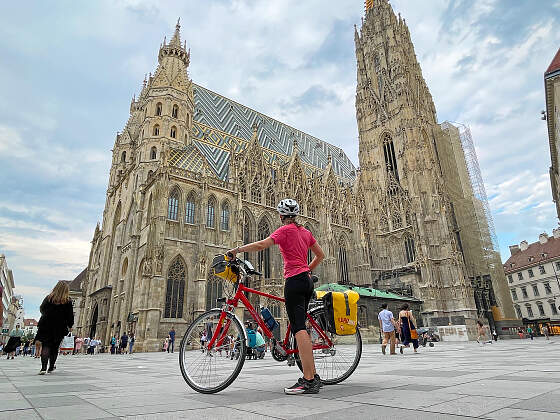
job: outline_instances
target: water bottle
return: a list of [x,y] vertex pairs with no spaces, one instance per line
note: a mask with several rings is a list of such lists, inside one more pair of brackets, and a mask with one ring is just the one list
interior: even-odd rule
[[277,321],[274,318],[268,308],[264,307],[261,310],[261,315],[264,321],[268,328],[272,331],[279,325]]

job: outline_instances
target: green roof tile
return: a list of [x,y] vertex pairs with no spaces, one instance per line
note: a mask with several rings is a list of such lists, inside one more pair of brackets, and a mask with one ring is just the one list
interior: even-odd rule
[[348,286],[342,285],[335,283],[330,283],[318,287],[314,290],[326,291],[330,291],[343,292],[350,289],[357,292],[361,296],[374,297],[378,298],[391,299],[405,301],[413,301],[420,302],[420,300],[418,299],[404,296],[371,288],[367,288],[355,286]]

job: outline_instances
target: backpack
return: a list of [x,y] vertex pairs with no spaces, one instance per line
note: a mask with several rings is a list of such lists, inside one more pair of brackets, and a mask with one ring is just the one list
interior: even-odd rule
[[358,308],[357,303],[359,299],[359,294],[351,289],[343,292],[332,292],[316,291],[317,298],[322,299],[327,315],[326,323],[328,331],[334,334],[341,335],[352,335],[356,333]]

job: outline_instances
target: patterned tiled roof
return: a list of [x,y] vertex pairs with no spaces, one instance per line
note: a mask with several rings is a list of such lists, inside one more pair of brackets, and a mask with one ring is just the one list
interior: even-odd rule
[[[238,153],[246,148],[252,135],[252,126],[258,124],[258,139],[267,160],[278,164],[286,163],[293,150],[295,140],[300,151],[300,157],[308,174],[319,168],[324,169],[328,163],[328,155],[331,155],[333,169],[336,175],[346,180],[353,180],[355,176],[355,167],[342,149],[307,134],[198,85],[194,84],[195,112],[193,126],[193,144],[204,156],[208,161],[210,166],[221,179],[225,179],[228,173],[229,155],[231,148]],[[184,149],[172,151],[170,159],[174,165],[191,170],[202,164],[199,160],[193,159],[195,151],[188,147]]]

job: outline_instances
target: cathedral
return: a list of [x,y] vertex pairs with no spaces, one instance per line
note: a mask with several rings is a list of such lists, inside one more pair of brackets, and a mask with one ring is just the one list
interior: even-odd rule
[[[425,326],[463,326],[471,339],[477,319],[483,318],[495,328],[512,321],[515,317],[504,273],[473,264],[482,246],[460,237],[470,226],[468,211],[457,211],[466,195],[448,190],[457,174],[462,155],[452,152],[450,128],[438,125],[434,104],[421,72],[407,25],[385,0],[366,2],[366,13],[360,29],[355,31],[355,48],[357,64],[356,115],[359,133],[359,169],[354,166],[343,150],[192,82],[189,73],[190,51],[180,37],[179,22],[171,39],[160,46],[157,70],[144,80],[140,95],[130,103],[130,118],[115,139],[102,225],[95,227],[76,333],[108,341],[112,335],[134,330],[138,350],[157,351],[172,325],[180,338],[194,317],[216,305],[216,299],[228,293],[228,285],[213,278],[209,264],[214,256],[238,245],[268,237],[280,224],[275,207],[281,198],[294,198],[301,204],[300,222],[312,232],[327,255],[317,271],[321,284],[335,283],[396,291],[422,301],[420,318]],[[281,255],[276,248],[245,255],[264,275],[251,280],[251,286],[281,295],[283,288]],[[283,308],[270,303],[271,312],[281,321],[286,318]],[[376,314],[369,314],[362,323],[377,325]]]

